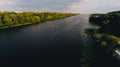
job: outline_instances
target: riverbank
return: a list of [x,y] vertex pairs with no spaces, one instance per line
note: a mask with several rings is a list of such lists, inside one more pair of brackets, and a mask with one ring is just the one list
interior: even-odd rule
[[60,19],[68,17],[77,15],[78,14],[68,13],[60,13],[46,12],[18,12],[20,13],[12,12],[8,12],[4,11],[6,12],[0,12],[0,29],[4,29],[16,27],[24,26],[34,24],[42,23],[46,21],[48,21]]
[[[94,62],[90,64],[92,64],[92,67],[103,67],[103,66],[107,67],[111,66],[109,67],[118,67],[120,66],[118,56],[120,56],[119,54],[120,40],[119,36],[120,36],[119,34],[120,30],[119,31],[120,27],[120,23],[119,25],[120,17],[120,13],[119,11],[117,12],[112,12],[105,14],[94,14],[90,15],[90,17],[89,22],[95,26],[93,26],[91,27],[86,29],[85,32],[88,36],[91,36],[94,40],[95,42],[94,47],[95,45],[94,50],[95,48],[94,53],[94,59],[92,56],[93,60],[92,58],[91,63],[92,61]],[[98,26],[97,28],[95,27]],[[90,56],[89,58],[91,58]],[[104,60],[105,59],[107,60]]]
[[86,30],[88,34],[92,36],[98,44],[105,48],[107,52],[112,54],[112,56],[116,56],[116,52],[115,54],[116,49],[119,49],[120,45],[120,41],[119,34],[120,30],[119,32],[120,25],[119,27],[120,12],[119,11],[117,12],[112,12],[105,14],[93,14],[90,16],[90,20],[89,20],[91,24],[96,24],[96,25],[101,27],[98,29],[93,28],[95,29],[88,29]]
[[81,64],[80,60],[82,55],[83,44],[83,40],[82,33],[84,31],[84,27],[87,26],[88,26],[88,16],[84,15],[79,15],[75,16],[63,19],[53,21],[49,21],[42,23],[26,26],[18,28],[16,28],[5,30],[1,30],[0,33],[0,54],[0,64],[12,65],[19,64],[27,64],[28,66],[35,65],[39,66],[39,67],[56,66],[55,63],[59,67],[59,66],[64,67],[81,67],[82,62]]

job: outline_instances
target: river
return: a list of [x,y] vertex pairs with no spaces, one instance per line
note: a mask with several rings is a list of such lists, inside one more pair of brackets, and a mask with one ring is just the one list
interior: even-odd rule
[[[85,36],[84,38],[84,33],[85,28],[89,27],[90,25],[88,21],[89,19],[89,15],[83,14],[84,15],[79,15],[63,19],[61,19],[53,21],[49,21],[42,23],[34,25],[30,25],[22,27],[20,27],[9,29],[0,30],[0,65],[7,65],[11,66],[12,65],[16,65],[16,67],[30,67],[28,66],[37,67],[81,67],[82,64],[81,61],[80,61],[84,54],[88,59],[92,59],[90,63],[92,64],[89,64],[93,67],[119,67],[120,65],[120,64],[119,60],[115,59],[116,58],[111,57],[111,55],[105,52],[105,50],[95,44],[93,40],[89,36],[87,37]],[[24,65],[24,66],[21,65],[25,64]]]
[[82,36],[85,26],[89,25],[88,21],[89,15],[76,15],[78,16],[68,17],[70,18],[61,19],[53,21],[48,21],[43,23],[21,27],[15,28],[10,29],[0,30],[0,64],[5,64],[9,65],[13,64],[25,64],[29,66],[34,65],[34,66],[36,65],[40,67],[44,67],[48,66],[53,67],[51,66],[60,67],[67,67],[71,66],[75,67],[79,67],[81,66],[80,61],[81,55],[82,57],[83,41]]

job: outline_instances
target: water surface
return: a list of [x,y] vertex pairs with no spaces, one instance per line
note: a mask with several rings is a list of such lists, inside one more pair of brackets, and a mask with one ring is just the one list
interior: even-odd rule
[[67,67],[71,66],[76,67],[80,67],[80,59],[82,55],[82,49],[83,43],[82,36],[84,29],[84,27],[88,25],[88,15],[79,15],[75,16],[63,19],[53,21],[49,21],[44,23],[35,25],[31,25],[23,27],[16,28],[3,30],[0,31],[0,64],[24,64],[35,65],[44,67],[49,66],[54,66],[59,67],[57,66],[63,67]]

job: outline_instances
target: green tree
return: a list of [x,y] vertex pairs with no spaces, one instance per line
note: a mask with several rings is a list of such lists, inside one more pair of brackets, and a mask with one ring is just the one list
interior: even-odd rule
[[11,19],[8,15],[5,15],[3,20],[5,23],[5,25],[11,27],[13,23],[12,21],[12,17]]
[[10,14],[10,16],[12,20],[13,24],[18,24],[18,18],[16,14]]
[[47,15],[47,20],[53,20],[54,19],[50,14],[48,17]]
[[39,23],[40,21],[40,17],[38,16],[33,16],[32,19],[32,23]]
[[2,19],[1,15],[0,17],[0,26],[3,26],[4,25]]

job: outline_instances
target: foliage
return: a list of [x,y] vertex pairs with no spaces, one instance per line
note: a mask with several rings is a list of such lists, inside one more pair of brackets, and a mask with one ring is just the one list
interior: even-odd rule
[[[98,52],[102,50],[105,51],[106,51],[107,54],[111,54],[111,57],[116,57],[118,54],[114,51],[117,49],[119,49],[120,45],[120,37],[119,39],[120,33],[120,29],[119,31],[120,27],[120,11],[114,11],[116,12],[112,12],[105,14],[91,14],[89,20],[89,21],[91,24],[92,25],[93,25],[91,29],[91,27],[86,29],[85,32],[86,33],[94,39],[95,43],[95,51],[99,51]],[[85,59],[83,59],[81,60],[85,62],[87,61],[86,58],[87,58],[85,55]],[[98,26],[100,27],[96,29],[94,26]],[[87,64],[89,63],[88,61]],[[91,58],[90,56],[89,58]],[[85,67],[87,67],[86,65]]]
[[100,28],[96,30],[94,29],[87,29],[87,33],[92,36],[97,43],[101,46],[105,48],[107,52],[112,53],[112,56],[116,56],[115,55],[114,51],[117,50],[115,49],[120,47],[120,39],[116,36],[120,36],[119,34],[120,32],[119,28],[120,30],[120,11],[115,11],[117,12],[112,12],[105,14],[94,14],[90,15],[90,16],[89,20],[91,24],[96,24],[94,25],[100,26]]
[[31,24],[41,23],[41,22],[53,20],[64,18],[76,15],[78,14],[68,13],[57,13],[53,12],[55,13],[51,12],[10,12],[6,11],[2,12],[0,10],[0,29],[6,28],[19,26]]
[[[119,28],[120,30],[120,11],[114,11],[116,12],[112,12],[105,14],[94,14],[90,15],[90,20],[89,18],[90,23],[98,25],[102,27],[102,28],[100,29],[105,30],[101,32],[106,33],[117,35],[115,36],[120,36],[119,34],[120,32]],[[117,32],[116,33],[116,31],[117,31]]]

